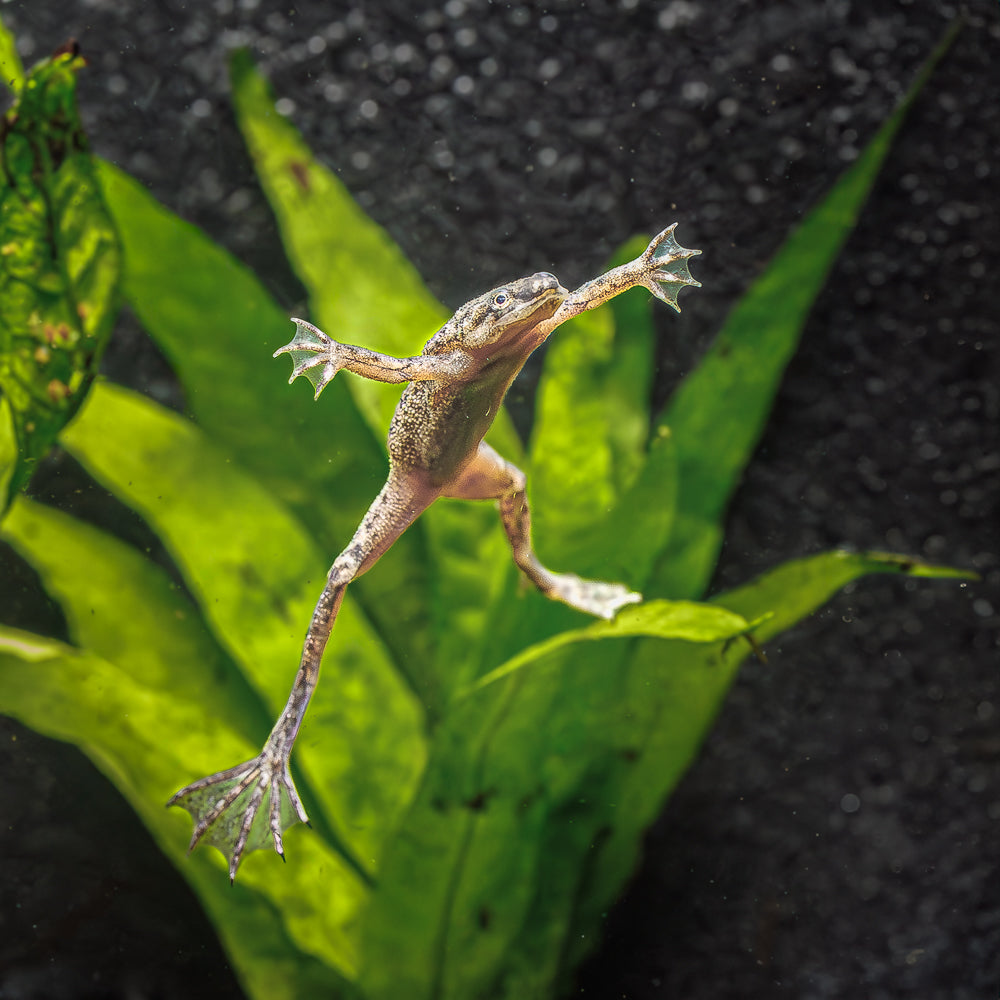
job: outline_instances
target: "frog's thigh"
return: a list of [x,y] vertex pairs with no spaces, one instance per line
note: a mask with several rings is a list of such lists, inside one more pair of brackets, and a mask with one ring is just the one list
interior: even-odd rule
[[474,458],[455,481],[444,490],[443,495],[452,498],[475,500],[495,499],[499,501],[502,521],[512,547],[515,562],[537,586],[545,591],[552,575],[537,560],[531,547],[530,536],[530,515],[525,491],[526,477],[522,471],[504,459],[488,444],[481,442]]
[[488,444],[481,442],[474,457],[455,481],[445,488],[442,495],[451,498],[473,500],[499,499],[511,491],[524,490],[526,480],[523,472],[505,459]]
[[366,572],[433,501],[439,494],[437,489],[429,487],[418,476],[401,474],[393,470],[363,519],[351,541],[331,568],[329,579],[337,578],[345,583]]
[[445,497],[474,500],[497,499],[504,529],[510,542],[515,563],[529,579],[547,596],[598,617],[611,618],[621,606],[641,600],[641,596],[620,585],[582,579],[574,574],[559,574],[551,572],[538,561],[531,544],[530,512],[525,491],[526,479],[524,473],[484,442],[479,447],[476,456],[454,483],[442,491]]

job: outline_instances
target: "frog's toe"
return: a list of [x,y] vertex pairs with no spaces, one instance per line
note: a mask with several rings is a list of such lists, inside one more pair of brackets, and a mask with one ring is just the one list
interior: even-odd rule
[[655,296],[678,312],[682,311],[677,300],[680,289],[686,286],[700,287],[701,283],[692,277],[690,273],[687,260],[683,259],[671,264],[670,270],[660,269],[652,273],[647,281],[643,283]]
[[314,388],[314,398],[318,398],[321,392],[334,377],[339,369],[328,357],[315,356],[301,360],[295,365],[289,378],[289,384],[302,375],[306,376]]
[[167,805],[179,805],[191,814],[194,824],[189,851],[202,841],[218,848],[227,857],[231,882],[245,854],[270,845],[284,859],[282,832],[295,823],[308,821],[288,770],[287,756],[266,748],[259,756],[245,763],[194,782],[172,796]]
[[291,341],[274,352],[272,356],[276,357],[286,353],[294,355],[297,353],[314,354],[329,350],[334,341],[326,334],[316,326],[302,319],[292,318],[292,322],[296,325],[296,331]]

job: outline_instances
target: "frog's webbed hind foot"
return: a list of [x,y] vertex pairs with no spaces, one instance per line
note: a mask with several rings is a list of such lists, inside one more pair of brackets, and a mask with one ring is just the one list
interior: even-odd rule
[[277,357],[282,354],[289,354],[293,360],[294,366],[288,381],[292,383],[298,377],[304,375],[308,378],[314,389],[314,398],[318,398],[321,392],[343,366],[339,358],[341,345],[311,323],[293,317],[297,329],[291,342],[274,352],[273,357]]
[[309,823],[288,771],[288,755],[276,749],[266,748],[253,760],[194,782],[173,795],[167,805],[177,805],[189,811],[195,821],[189,851],[202,841],[218,848],[228,858],[230,880],[234,880],[239,864],[246,853],[272,845],[283,860],[282,832],[297,822]]
[[642,602],[642,594],[631,591],[621,584],[587,579],[568,573],[552,573],[542,591],[550,598],[560,601],[586,613],[605,619],[611,619],[625,605]]

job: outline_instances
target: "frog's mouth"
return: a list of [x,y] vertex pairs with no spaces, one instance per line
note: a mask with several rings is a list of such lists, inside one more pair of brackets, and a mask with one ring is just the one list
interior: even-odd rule
[[550,303],[554,303],[556,307],[562,303],[570,292],[564,287],[560,285],[558,287],[544,290],[533,298],[534,311],[547,307]]
[[534,274],[527,290],[520,298],[518,311],[519,319],[537,321],[552,316],[569,294],[568,290],[563,286],[555,276],[547,272],[541,272]]
[[565,288],[557,284],[557,287],[546,288],[521,301],[518,308],[516,317],[512,317],[512,325],[524,323],[527,331],[539,323],[547,320],[555,314],[569,293]]

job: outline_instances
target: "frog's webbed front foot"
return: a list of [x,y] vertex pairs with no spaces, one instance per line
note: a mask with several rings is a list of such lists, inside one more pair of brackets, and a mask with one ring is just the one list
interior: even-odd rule
[[305,375],[314,387],[314,398],[316,398],[344,365],[343,360],[340,356],[342,345],[335,341],[314,325],[301,319],[293,318],[297,330],[291,342],[274,352],[273,357],[277,357],[282,354],[289,354],[293,360],[294,366],[288,382],[292,383],[299,376]]
[[297,822],[309,823],[288,770],[288,754],[269,742],[259,756],[245,763],[194,782],[177,792],[166,804],[181,806],[192,815],[194,826],[189,851],[202,841],[217,847],[228,858],[230,880],[234,880],[239,865],[245,853],[271,845],[284,860],[282,832]]
[[688,259],[702,252],[681,247],[673,235],[678,223],[674,223],[656,236],[641,256],[634,263],[641,268],[639,282],[647,288],[658,298],[679,312],[678,293],[683,286],[701,287],[701,283],[692,277],[689,268]]

